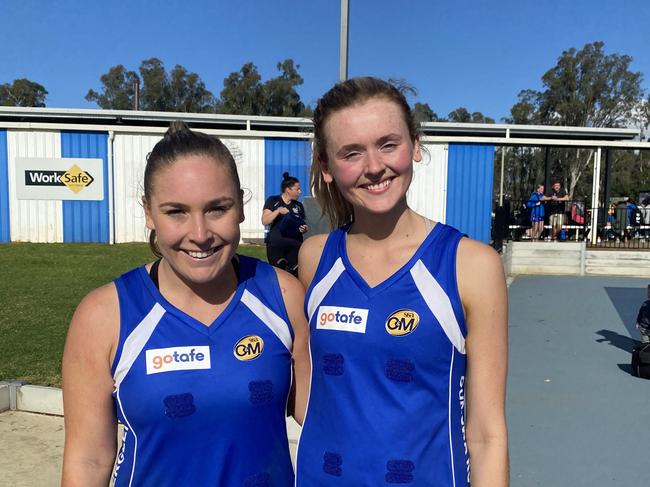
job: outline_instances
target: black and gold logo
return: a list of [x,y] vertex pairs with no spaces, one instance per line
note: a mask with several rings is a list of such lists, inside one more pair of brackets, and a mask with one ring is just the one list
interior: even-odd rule
[[415,311],[403,309],[396,311],[390,315],[386,321],[385,327],[387,332],[391,335],[396,336],[405,336],[411,334],[419,326],[419,316]]
[[233,351],[235,357],[239,360],[244,361],[248,361],[256,359],[262,354],[264,347],[264,343],[261,337],[254,335],[249,335],[240,339],[235,345]]
[[88,173],[75,164],[71,168],[66,171],[44,170],[29,170],[25,171],[25,186],[65,186],[76,194],[93,182],[94,178]]

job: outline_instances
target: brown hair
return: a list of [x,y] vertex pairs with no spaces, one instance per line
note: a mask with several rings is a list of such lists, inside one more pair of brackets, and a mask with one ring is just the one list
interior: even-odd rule
[[[144,175],[144,190],[143,203],[148,206],[153,190],[153,179],[160,170],[173,164],[180,158],[192,155],[204,155],[223,165],[227,170],[238,190],[241,186],[234,158],[228,148],[216,137],[200,132],[192,131],[187,124],[181,121],[173,121],[162,139],[154,147],[147,157]],[[162,257],[156,243],[156,235],[155,230],[151,230],[149,237],[149,245],[152,252],[158,257]]]
[[354,105],[361,104],[372,98],[382,98],[397,104],[401,111],[413,142],[418,136],[418,125],[413,116],[409,105],[402,91],[389,82],[374,77],[356,77],[338,83],[323,95],[318,101],[313,115],[314,135],[313,158],[310,173],[310,180],[314,196],[320,205],[323,214],[327,216],[334,228],[352,222],[354,217],[352,205],[345,200],[335,184],[327,184],[323,179],[321,170],[323,165],[327,163],[325,124],[330,116],[336,112]]

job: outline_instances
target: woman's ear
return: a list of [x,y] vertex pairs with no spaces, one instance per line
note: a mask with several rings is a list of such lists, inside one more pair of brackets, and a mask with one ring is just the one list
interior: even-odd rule
[[150,206],[146,198],[143,196],[141,199],[141,203],[144,209],[146,226],[149,230],[155,230],[155,226],[151,215]]
[[329,184],[333,182],[333,178],[329,170],[327,162],[323,161],[320,157],[318,161],[323,179],[323,181],[327,184]]
[[239,191],[239,199],[238,203],[239,205],[240,217],[239,222],[240,224],[244,222],[245,218],[244,209],[244,192],[241,188]]
[[413,160],[416,162],[421,162],[422,158],[422,151],[419,136],[416,136],[415,140],[414,141],[414,145]]

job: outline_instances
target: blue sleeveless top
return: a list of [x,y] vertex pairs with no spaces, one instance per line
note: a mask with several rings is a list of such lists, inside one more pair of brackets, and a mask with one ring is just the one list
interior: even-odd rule
[[112,370],[115,383],[114,399],[117,416],[125,427],[114,475],[116,486],[215,486],[250,487],[291,486],[294,480],[286,430],[285,411],[291,380],[291,352],[293,335],[275,272],[270,265],[241,255],[239,283],[233,299],[211,326],[206,326],[170,304],[160,293],[143,267],[137,268],[115,280],[120,304],[120,337]]
[[469,485],[469,462],[464,433],[464,381],[466,365],[465,346],[466,326],[456,280],[456,253],[462,233],[438,222],[409,261],[387,280],[371,289],[347,258],[345,230],[339,229],[328,237],[317,271],[307,293],[306,306],[311,336],[312,376],[309,403],[298,447],[296,486],[378,486],[396,484],[444,487]]

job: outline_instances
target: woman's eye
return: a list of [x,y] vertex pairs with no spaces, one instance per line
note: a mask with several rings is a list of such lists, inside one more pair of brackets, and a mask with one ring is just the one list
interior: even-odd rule
[[397,149],[397,143],[391,142],[382,145],[381,150],[384,151],[390,151],[395,149],[396,147]]
[[360,153],[358,152],[352,152],[344,154],[343,159],[346,160],[354,159],[356,157],[360,155]]
[[224,206],[214,206],[216,207],[212,207],[207,211],[210,213],[214,213],[218,214],[226,212],[228,209],[228,207]]
[[165,215],[172,216],[178,216],[182,214],[183,213],[182,210],[178,209],[171,209],[165,211]]

